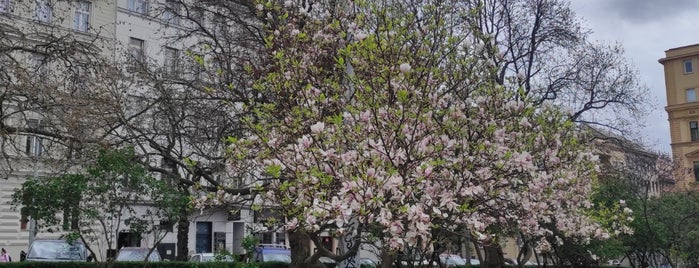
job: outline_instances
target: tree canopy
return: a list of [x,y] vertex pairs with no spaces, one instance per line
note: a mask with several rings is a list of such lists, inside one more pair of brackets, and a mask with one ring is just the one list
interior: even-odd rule
[[164,182],[153,177],[136,159],[132,149],[121,149],[119,150],[102,150],[97,158],[85,171],[45,178],[33,178],[23,183],[21,188],[14,190],[12,205],[20,209],[22,214],[36,220],[37,228],[51,232],[74,233],[84,240],[96,256],[100,256],[100,249],[116,249],[116,239],[119,231],[129,230],[134,232],[153,235],[149,246],[155,247],[166,234],[158,229],[159,221],[176,221],[180,207],[188,205],[189,198],[182,195]]
[[[492,243],[505,234],[519,232],[535,241],[537,251],[551,250],[549,237],[561,236],[582,244],[591,237],[604,237],[615,231],[598,223],[586,212],[591,208],[590,195],[596,172],[596,158],[583,143],[580,134],[568,114],[551,105],[541,105],[520,87],[497,82],[495,69],[480,35],[464,25],[473,14],[465,5],[435,1],[393,1],[380,3],[353,1],[340,4],[314,5],[312,11],[293,2],[260,4],[257,9],[276,23],[267,25],[266,56],[269,63],[264,69],[251,70],[261,75],[252,87],[261,93],[273,96],[273,102],[251,103],[246,107],[252,112],[242,120],[248,130],[230,139],[231,173],[259,179],[261,190],[267,191],[262,203],[279,209],[294,240],[312,240],[319,249],[315,254],[300,250],[291,256],[297,268],[314,263],[321,255],[341,260],[355,253],[335,254],[318,243],[318,236],[325,231],[344,236],[351,231],[357,240],[369,233],[377,237],[389,257],[413,245],[431,252],[438,231],[453,231],[465,226],[480,243]],[[233,196],[221,191],[197,201],[200,206],[210,201],[224,202]]]

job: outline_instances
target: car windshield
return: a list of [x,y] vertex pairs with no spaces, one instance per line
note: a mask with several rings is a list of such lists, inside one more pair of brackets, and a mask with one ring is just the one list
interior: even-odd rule
[[32,242],[27,258],[32,259],[44,259],[67,260],[85,260],[85,246],[81,243],[77,243],[69,244],[68,242],[61,240],[54,240],[56,241],[48,240],[44,241],[40,240],[36,240]]
[[[124,248],[120,250],[116,259],[118,261],[144,261],[150,249],[145,248],[141,249],[126,249]],[[153,251],[148,258],[148,261],[160,261],[160,257],[157,251]]]

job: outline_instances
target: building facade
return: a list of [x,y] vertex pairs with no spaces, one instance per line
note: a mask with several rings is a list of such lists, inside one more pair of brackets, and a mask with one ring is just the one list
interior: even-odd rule
[[665,57],[658,60],[664,69],[667,104],[665,108],[668,114],[668,119],[670,127],[672,155],[674,163],[674,175],[677,182],[677,190],[688,190],[694,188],[699,177],[699,102],[697,102],[697,91],[699,91],[699,44],[692,45],[674,48],[665,51]]
[[[172,79],[187,77],[186,83],[179,80],[170,84],[191,85],[194,74],[183,71],[198,69],[192,67],[192,54],[202,59],[208,56],[196,50],[204,48],[196,34],[192,34],[193,27],[208,27],[223,31],[223,26],[212,19],[213,13],[198,9],[196,14],[189,14],[190,10],[184,11],[178,1],[128,0],[65,1],[49,0],[26,1],[18,0],[0,0],[0,91],[6,94],[15,88],[19,97],[15,102],[3,100],[0,118],[5,125],[16,131],[8,134],[4,131],[1,141],[4,156],[0,162],[0,179],[4,179],[0,187],[0,244],[17,260],[21,251],[26,251],[33,237],[57,236],[61,232],[51,233],[41,230],[36,234],[31,232],[31,218],[9,205],[13,194],[28,178],[48,177],[63,172],[80,170],[80,166],[68,166],[62,161],[65,148],[54,142],[52,137],[35,133],[40,129],[53,127],[65,131],[66,126],[48,126],[45,122],[66,122],[59,120],[50,120],[51,112],[39,113],[23,106],[32,98],[19,96],[33,87],[40,93],[40,85],[31,83],[39,74],[70,85],[58,85],[67,89],[76,86],[81,79],[71,80],[65,78],[70,71],[59,66],[78,62],[59,58],[60,64],[49,65],[45,59],[63,49],[66,54],[72,53],[67,48],[51,47],[51,44],[64,44],[68,39],[111,65],[129,68],[134,62],[147,66],[149,71],[161,73]],[[189,252],[177,252],[177,225],[167,219],[154,220],[153,224],[168,232],[158,248],[163,257],[173,259],[178,255],[225,250],[235,254],[243,254],[242,241],[245,236],[257,235],[262,243],[286,243],[284,233],[268,231],[252,222],[260,221],[248,207],[240,206],[234,214],[227,207],[196,211],[189,216],[188,244]],[[150,98],[155,89],[151,85],[135,83],[112,85],[126,96],[123,109],[128,112],[141,101]],[[155,239],[147,234],[139,234],[126,228],[119,230],[113,247],[132,246],[150,247]],[[198,158],[184,141],[175,145],[182,151],[182,157],[203,163],[205,158]],[[151,160],[158,163],[164,162],[156,149],[143,145],[141,153],[155,156]],[[113,253],[101,245],[96,249],[101,259]],[[134,122],[149,124],[157,117],[150,115],[151,121],[138,119]],[[173,91],[185,91],[173,85]],[[183,173],[182,167],[172,171]],[[198,24],[191,23],[196,16]],[[80,69],[70,65],[72,71]],[[26,84],[21,80],[26,76]],[[206,115],[213,117],[213,112]],[[140,144],[152,142],[147,140]]]
[[[20,251],[25,251],[34,234],[30,232],[31,220],[10,205],[13,193],[27,178],[47,176],[57,170],[70,167],[58,160],[65,148],[51,141],[47,136],[25,130],[51,128],[49,117],[28,103],[32,99],[40,98],[43,88],[32,83],[27,77],[37,77],[47,81],[72,81],[65,70],[64,66],[54,65],[51,56],[64,57],[69,61],[79,65],[77,57],[69,57],[65,47],[53,46],[55,40],[60,39],[72,44],[82,45],[92,56],[82,58],[98,57],[108,59],[113,57],[115,30],[115,3],[108,1],[55,1],[44,0],[34,1],[0,0],[0,90],[3,94],[0,119],[3,125],[1,148],[3,157],[0,163],[0,204],[0,247],[4,247],[12,257],[18,260]],[[56,84],[46,83],[51,86]]]

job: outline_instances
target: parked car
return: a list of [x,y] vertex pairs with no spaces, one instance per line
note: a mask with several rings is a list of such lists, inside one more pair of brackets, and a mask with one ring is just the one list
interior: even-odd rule
[[26,257],[25,261],[87,261],[88,259],[87,249],[83,243],[79,241],[72,241],[70,242],[64,239],[34,239],[30,245]]
[[480,265],[480,260],[478,259],[471,258],[470,260],[470,264],[473,265]]
[[285,247],[276,245],[259,245],[256,249],[253,258],[257,262],[269,262],[276,261],[280,262],[291,263],[291,254],[290,250]]
[[518,264],[517,260],[510,258],[504,258],[504,262],[505,266],[518,266]]
[[326,257],[320,257],[319,260],[321,263],[325,265],[325,267],[329,268],[333,268],[337,266],[337,261],[334,260],[330,258]]
[[212,262],[216,261],[223,262],[234,262],[234,259],[229,255],[216,255],[213,253],[197,253],[199,254],[195,254],[190,257],[190,261],[195,262]]
[[362,267],[373,268],[379,267],[377,262],[371,259],[363,258],[362,258],[358,260],[358,264]]
[[[149,256],[148,254],[151,248],[136,247],[122,247],[118,252],[116,256],[115,261],[139,261],[158,262],[162,260],[160,255],[156,248],[152,251]],[[146,256],[148,258],[146,261]]]
[[466,260],[465,260],[458,255],[452,254],[442,254],[439,256],[441,264],[445,267],[458,267],[466,265]]

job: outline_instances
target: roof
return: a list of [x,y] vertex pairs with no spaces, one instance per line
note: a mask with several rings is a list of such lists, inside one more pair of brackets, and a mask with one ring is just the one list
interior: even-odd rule
[[699,55],[699,44],[694,44],[678,47],[672,48],[665,51],[666,57],[662,58],[657,61],[662,64],[668,61],[692,56]]

